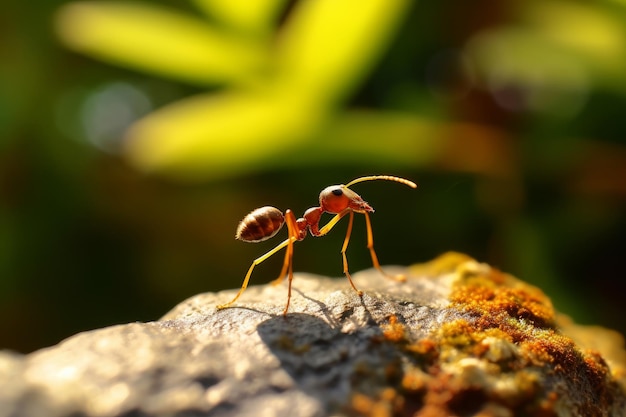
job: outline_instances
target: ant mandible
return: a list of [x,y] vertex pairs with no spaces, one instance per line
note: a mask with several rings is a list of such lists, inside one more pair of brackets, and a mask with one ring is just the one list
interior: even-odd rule
[[[283,248],[287,247],[282,269],[279,276],[272,284],[278,284],[283,280],[288,272],[289,282],[287,303],[283,312],[286,316],[290,303],[293,274],[292,260],[294,242],[303,240],[308,232],[317,237],[326,235],[344,216],[349,215],[349,221],[345,238],[341,252],[343,263],[343,271],[352,287],[360,297],[363,293],[355,285],[348,270],[346,252],[350,237],[353,223],[354,213],[359,213],[365,216],[367,232],[367,244],[374,267],[386,277],[399,281],[407,280],[403,275],[390,275],[384,272],[380,265],[373,246],[373,237],[369,213],[375,210],[357,194],[347,187],[360,182],[375,180],[385,180],[398,182],[414,188],[418,187],[414,182],[400,177],[383,175],[359,177],[345,185],[341,184],[327,187],[321,191],[319,198],[320,206],[307,209],[303,217],[297,219],[291,210],[287,209],[284,215],[280,210],[274,207],[267,206],[256,209],[250,213],[239,223],[236,234],[236,239],[254,243],[263,241],[275,236],[286,222],[288,230],[288,238],[264,255],[254,260],[247,273],[240,289],[232,300],[224,304],[218,305],[216,309],[223,309],[229,307],[239,298],[246,288],[254,268]],[[319,224],[321,216],[325,212],[336,215],[326,225],[320,228]]]

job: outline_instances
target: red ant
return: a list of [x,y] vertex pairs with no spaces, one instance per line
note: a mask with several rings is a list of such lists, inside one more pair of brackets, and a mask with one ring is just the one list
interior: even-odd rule
[[[345,215],[349,215],[349,221],[345,238],[341,252],[343,260],[343,272],[358,295],[362,296],[363,292],[357,289],[348,270],[346,252],[350,237],[353,223],[354,213],[360,213],[365,216],[367,232],[367,244],[374,267],[387,277],[399,281],[407,280],[403,275],[391,276],[382,270],[373,246],[373,237],[369,213],[375,210],[357,194],[347,187],[360,182],[375,180],[385,180],[398,182],[416,188],[416,184],[409,180],[394,176],[378,175],[357,178],[346,185],[335,185],[327,187],[321,191],[319,198],[320,206],[307,209],[302,218],[297,219],[291,210],[287,209],[284,215],[279,209],[269,206],[258,208],[247,215],[239,224],[236,234],[237,239],[254,243],[264,241],[276,235],[286,221],[288,232],[288,238],[264,255],[254,260],[247,273],[239,291],[230,302],[216,306],[219,310],[230,306],[239,298],[246,288],[254,268],[283,248],[287,247],[282,269],[279,276],[272,284],[279,284],[288,273],[289,278],[288,299],[283,315],[287,314],[290,303],[293,274],[292,262],[293,250],[293,243],[305,239],[308,230],[314,236],[325,236]],[[323,227],[319,229],[320,216],[325,213],[337,214]]]

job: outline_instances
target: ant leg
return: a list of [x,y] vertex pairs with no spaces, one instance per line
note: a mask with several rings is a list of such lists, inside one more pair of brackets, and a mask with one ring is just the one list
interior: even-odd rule
[[[299,233],[295,216],[292,211],[288,209],[285,214],[285,217],[288,230],[288,236],[291,240],[293,238],[297,239]],[[271,285],[277,285],[281,283],[286,276],[288,267],[290,263],[293,252],[292,250],[290,254],[289,247],[285,254],[283,265],[280,273],[276,279],[270,282]]]
[[350,213],[350,218],[346,235],[343,246],[341,251],[343,263],[343,271],[348,279],[351,286],[356,291],[359,296],[362,296],[362,291],[358,290],[353,282],[349,273],[348,268],[347,258],[345,253],[347,249],[352,228],[354,213],[352,209],[346,208],[334,217],[324,226],[319,230],[318,236],[322,236],[328,233],[346,214]]
[[[285,308],[283,312],[283,316],[286,316],[290,305],[291,291],[292,287],[293,273],[293,262],[289,261],[288,274],[289,278],[288,293],[288,297],[287,302]],[[293,250],[292,248],[290,257],[291,256],[293,255]],[[289,252],[289,248],[288,246],[288,250]]]
[[241,295],[247,287],[249,281],[253,270],[255,267],[267,259],[286,246],[292,246],[293,242],[296,239],[292,237],[288,237],[287,239],[268,252],[262,256],[254,260],[249,269],[246,275],[242,285],[239,291],[234,298],[230,301],[224,304],[219,305],[215,308],[219,309],[217,310],[226,308],[232,305]]
[[299,236],[299,230],[297,226],[296,218],[291,210],[286,210],[286,221],[289,233],[289,241],[286,252],[284,265],[279,280],[281,280],[284,275],[284,270],[288,265],[288,275],[289,279],[287,303],[283,312],[283,316],[286,316],[289,308],[291,295],[293,276],[293,244]]
[[326,225],[321,228],[316,236],[319,237],[323,236],[329,232],[338,222],[342,218],[347,214],[352,211],[351,209],[347,208],[334,216]]
[[283,265],[281,271],[276,279],[270,282],[271,285],[275,286],[279,284],[283,281],[286,276],[289,263],[289,253],[288,249],[285,253],[285,255]]
[[367,235],[367,248],[369,249],[373,265],[380,273],[386,277],[394,280],[403,282],[406,281],[406,276],[402,274],[396,275],[391,275],[386,273],[381,267],[378,260],[374,247],[373,236],[370,218],[367,212],[362,212],[365,216],[366,221]]
[[357,289],[352,279],[348,269],[348,264],[347,260],[346,253],[347,248],[351,234],[354,217],[354,212],[350,210],[350,216],[345,239],[341,251],[343,263],[343,272],[349,281],[350,284],[360,297],[364,294],[362,291]]

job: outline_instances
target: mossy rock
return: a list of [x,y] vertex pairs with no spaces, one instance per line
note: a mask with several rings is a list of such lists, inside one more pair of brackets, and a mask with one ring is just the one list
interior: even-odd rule
[[215,306],[233,298],[235,291],[200,294],[183,302],[156,322],[120,325],[78,334],[55,346],[26,355],[0,352],[0,416],[260,416],[264,415],[307,416],[344,415],[401,416],[622,416],[626,415],[626,357],[621,336],[607,329],[579,326],[555,312],[549,299],[537,288],[459,253],[448,253],[428,263],[405,268],[389,268],[389,272],[407,274],[405,283],[385,279],[375,269],[353,274],[356,285],[365,292],[360,298],[344,279],[334,279],[305,274],[295,274],[290,312],[283,317],[287,286],[251,286],[232,308],[217,311]]

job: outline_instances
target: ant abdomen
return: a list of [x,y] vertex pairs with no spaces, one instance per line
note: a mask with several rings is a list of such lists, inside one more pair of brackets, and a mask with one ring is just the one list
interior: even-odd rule
[[236,238],[243,241],[254,243],[263,241],[269,239],[278,233],[285,221],[283,213],[277,208],[270,206],[265,206],[254,210],[243,218],[237,227]]

